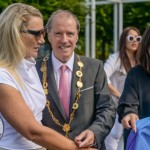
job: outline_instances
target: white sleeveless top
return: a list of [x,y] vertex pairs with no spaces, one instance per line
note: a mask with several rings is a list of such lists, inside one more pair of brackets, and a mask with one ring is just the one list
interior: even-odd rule
[[[29,108],[32,112],[36,120],[41,124],[42,116],[42,112],[45,106],[46,102],[46,98],[41,84],[35,67],[35,60],[33,59],[28,60],[24,59],[23,59],[16,69],[22,80],[23,85],[25,86],[24,88],[20,86],[12,75],[4,68],[0,68],[0,83],[6,84],[11,86],[18,90],[21,94],[24,100]],[[0,112],[0,118],[2,121],[0,128],[4,131],[3,132],[0,137],[0,148],[3,148],[11,150],[25,150],[41,148],[42,147],[30,141],[25,138],[12,127],[5,119]]]

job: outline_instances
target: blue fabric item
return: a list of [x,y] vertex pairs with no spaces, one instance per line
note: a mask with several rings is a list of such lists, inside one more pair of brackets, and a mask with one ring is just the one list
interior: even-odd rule
[[136,124],[137,130],[136,134],[132,129],[128,137],[127,141],[126,150],[149,150],[150,148],[150,117],[148,117],[137,121]]

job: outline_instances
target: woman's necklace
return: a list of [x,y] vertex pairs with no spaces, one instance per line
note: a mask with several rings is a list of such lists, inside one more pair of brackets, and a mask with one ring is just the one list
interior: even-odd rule
[[[57,125],[62,127],[62,130],[66,133],[66,137],[70,138],[69,137],[69,132],[71,129],[71,123],[74,118],[75,111],[77,110],[79,106],[78,101],[81,95],[81,88],[83,87],[82,78],[83,75],[82,70],[83,66],[84,66],[79,57],[80,56],[77,56],[78,60],[77,65],[78,63],[79,69],[80,70],[76,71],[76,75],[78,78],[77,84],[78,90],[76,96],[75,101],[72,106],[72,111],[69,118],[69,122],[64,124],[61,124],[59,121],[54,115],[52,111],[50,105],[51,107],[50,100],[47,99],[46,105],[48,109],[50,115],[52,119]],[[48,58],[49,60],[49,56],[46,56],[43,60],[41,68],[42,74],[43,72],[42,83],[43,87],[46,97],[48,94],[48,89],[47,72],[47,63],[46,65]]]

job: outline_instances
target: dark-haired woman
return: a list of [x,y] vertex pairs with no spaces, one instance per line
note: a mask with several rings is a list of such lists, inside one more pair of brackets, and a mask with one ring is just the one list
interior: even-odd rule
[[[124,84],[127,74],[131,69],[133,67],[139,64],[139,52],[141,39],[141,35],[139,30],[137,28],[133,27],[128,27],[124,29],[120,37],[119,46],[119,50],[114,53],[115,54],[110,55],[104,66],[105,70],[108,80],[108,85],[114,101],[115,101],[116,105],[118,106],[119,99],[123,90]],[[110,133],[105,140],[106,150],[122,150],[124,146],[123,145],[123,127],[118,121],[118,117],[116,114],[116,120],[114,125]]]

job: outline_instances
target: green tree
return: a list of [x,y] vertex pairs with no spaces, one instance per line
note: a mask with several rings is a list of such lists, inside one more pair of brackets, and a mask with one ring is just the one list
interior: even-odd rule
[[[83,43],[85,21],[86,7],[84,1],[85,0],[6,0],[4,1],[0,1],[0,12],[6,7],[10,4],[20,2],[35,6],[37,8],[41,11],[44,17],[44,23],[46,24],[47,21],[52,12],[58,9],[64,9],[69,10],[75,14],[78,18],[80,22],[81,27],[79,37],[82,37],[80,38],[79,39],[79,43]],[[84,50],[81,50],[81,49],[77,47],[76,51],[80,54],[84,54]]]
[[124,27],[129,26],[134,26],[140,29],[141,33],[143,33],[146,27],[149,26],[150,26],[150,8],[149,10],[150,6],[150,2],[144,2],[140,3],[141,2],[137,3],[132,3],[124,4]]
[[[97,53],[96,57],[102,59],[102,60],[106,60],[109,54],[109,53],[114,51],[113,48],[113,5],[109,4],[111,5],[98,5],[96,8],[96,55]],[[124,3],[123,6],[123,28],[127,27],[128,26],[134,26],[138,28],[141,32],[142,35],[147,26],[150,26],[150,19],[149,21],[150,15],[150,2],[138,2],[136,3]]]

